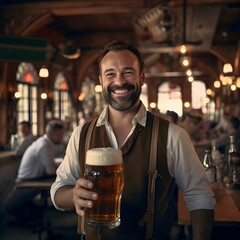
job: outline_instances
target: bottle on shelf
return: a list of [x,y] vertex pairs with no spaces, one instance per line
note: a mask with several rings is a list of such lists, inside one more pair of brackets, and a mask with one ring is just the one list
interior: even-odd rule
[[231,153],[233,153],[237,152],[236,141],[235,142],[235,137],[236,136],[232,135],[230,136],[229,137],[229,147],[227,153],[227,175],[231,180],[232,178],[232,171],[233,171],[231,163]]
[[231,159],[232,175],[232,182],[235,184],[240,184],[240,153],[238,152],[232,152],[231,155]]
[[211,143],[212,146],[211,155],[213,163],[213,164],[216,168],[216,181],[218,182],[222,182],[223,178],[223,163],[221,154],[217,148],[217,145],[216,140],[213,140]]
[[211,150],[206,148],[205,153],[203,164],[205,168],[206,173],[208,180],[210,183],[214,183],[216,180],[216,170],[214,165],[213,162],[211,154]]

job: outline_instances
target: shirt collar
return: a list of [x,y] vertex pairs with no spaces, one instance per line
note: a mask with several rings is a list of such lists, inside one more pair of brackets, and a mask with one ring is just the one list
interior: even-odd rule
[[[146,126],[147,112],[147,111],[143,103],[141,101],[141,105],[139,109],[139,110],[135,116],[132,120],[132,124],[133,126],[137,124],[138,123],[144,127]],[[99,116],[96,126],[100,126],[105,124],[109,124],[108,119],[108,106],[106,106],[103,110]]]
[[53,145],[54,145],[54,144],[49,137],[45,134],[44,133],[44,137],[43,135],[44,139],[45,139]]

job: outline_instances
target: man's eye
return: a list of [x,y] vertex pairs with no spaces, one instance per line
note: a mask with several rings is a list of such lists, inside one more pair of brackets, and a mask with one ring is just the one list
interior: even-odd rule
[[123,73],[125,74],[123,75],[128,76],[132,76],[134,73],[131,71],[127,71]]
[[113,75],[115,74],[110,72],[106,74],[106,77],[110,77],[115,76]]

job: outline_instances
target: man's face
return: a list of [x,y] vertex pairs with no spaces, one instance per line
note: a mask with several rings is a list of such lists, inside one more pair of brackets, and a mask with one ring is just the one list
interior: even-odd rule
[[103,89],[103,95],[106,101],[110,106],[116,110],[120,111],[124,111],[129,109],[136,104],[139,99],[141,92],[141,88],[144,82],[144,74],[142,73],[140,74],[138,58],[134,54],[127,50],[122,51],[117,51],[115,52],[111,51],[104,56],[100,65],[101,69],[101,75],[99,79]]
[[26,136],[30,133],[30,129],[29,126],[23,123],[24,124],[20,124],[18,127],[19,134],[22,136]]
[[51,140],[52,140],[54,144],[58,144],[62,143],[63,137],[64,137],[65,129],[60,129],[54,133],[51,138]]

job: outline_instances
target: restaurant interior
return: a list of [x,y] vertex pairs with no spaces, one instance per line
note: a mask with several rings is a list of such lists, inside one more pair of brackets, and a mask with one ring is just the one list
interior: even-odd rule
[[[223,120],[225,115],[240,119],[240,0],[232,0],[98,0],[1,0],[0,5],[0,169],[0,240],[69,239],[78,239],[76,232],[76,215],[72,213],[62,213],[53,208],[51,202],[47,202],[47,211],[49,225],[57,225],[50,235],[48,228],[40,226],[31,227],[7,225],[4,216],[2,205],[6,196],[14,184],[21,158],[14,154],[14,145],[18,137],[18,124],[23,121],[31,122],[33,135],[40,136],[44,134],[46,124],[53,119],[59,119],[65,122],[71,122],[72,129],[99,114],[105,105],[98,79],[98,58],[100,51],[106,43],[116,40],[126,41],[135,44],[144,58],[145,83],[142,88],[141,100],[149,111],[164,117],[171,111],[177,113],[179,126],[191,128],[190,133],[201,161],[204,161],[205,151],[209,143],[216,135],[211,130]],[[229,215],[227,220],[221,215],[215,222],[213,239],[239,239],[240,211],[240,179],[237,187],[213,187],[221,200],[216,211]],[[184,218],[175,225],[181,229],[181,234],[170,239],[191,239],[188,235],[188,221]],[[191,125],[186,121],[189,116],[198,121]],[[184,214],[181,208],[179,213]]]

